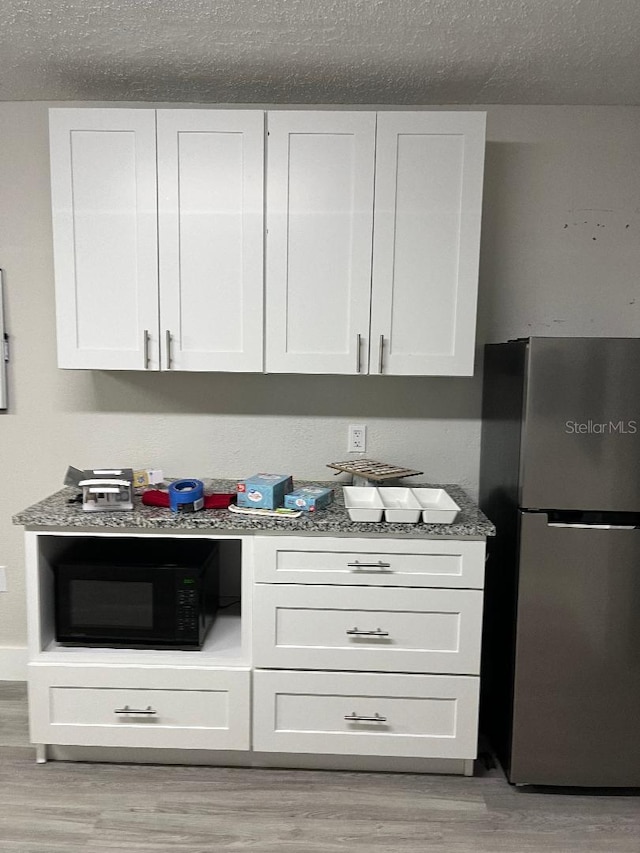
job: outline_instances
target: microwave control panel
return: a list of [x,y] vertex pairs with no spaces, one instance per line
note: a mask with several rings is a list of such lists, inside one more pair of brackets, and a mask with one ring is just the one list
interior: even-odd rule
[[198,630],[197,607],[196,608],[198,594],[196,589],[192,587],[187,587],[178,589],[177,600],[177,629],[178,635],[182,637],[194,635],[197,636]]

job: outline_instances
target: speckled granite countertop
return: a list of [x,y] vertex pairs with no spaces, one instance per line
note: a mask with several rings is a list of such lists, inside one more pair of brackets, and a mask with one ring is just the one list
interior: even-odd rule
[[[419,484],[435,488],[444,488],[462,510],[453,524],[369,523],[351,521],[344,506],[342,486],[347,484],[335,481],[318,483],[334,489],[334,502],[325,509],[295,518],[253,517],[234,514],[225,509],[204,510],[191,514],[176,514],[165,508],[145,506],[137,496],[132,511],[83,512],[80,503],[69,503],[69,499],[78,494],[78,489],[67,487],[13,516],[13,523],[32,529],[82,528],[88,530],[110,529],[187,531],[214,531],[243,534],[258,533],[378,536],[446,537],[450,538],[491,536],[495,534],[494,526],[459,486]],[[235,492],[236,480],[204,480],[206,492]],[[295,487],[311,484],[296,480]]]

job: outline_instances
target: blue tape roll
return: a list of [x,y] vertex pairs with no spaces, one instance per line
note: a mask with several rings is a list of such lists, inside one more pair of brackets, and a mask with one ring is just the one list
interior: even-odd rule
[[193,512],[201,509],[204,505],[204,486],[202,481],[191,479],[184,479],[169,483],[169,503],[171,511],[176,512]]

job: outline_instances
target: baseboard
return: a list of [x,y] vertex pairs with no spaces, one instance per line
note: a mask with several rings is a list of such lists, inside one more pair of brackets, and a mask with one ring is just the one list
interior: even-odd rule
[[211,751],[192,749],[113,747],[55,745],[39,746],[41,752],[39,761],[52,760],[90,762],[139,763],[195,765],[238,767],[350,771],[359,772],[419,773],[445,775],[473,775],[474,759],[439,759],[344,755],[258,753],[251,750]]
[[0,647],[0,681],[27,681],[27,661],[28,659],[26,647]]

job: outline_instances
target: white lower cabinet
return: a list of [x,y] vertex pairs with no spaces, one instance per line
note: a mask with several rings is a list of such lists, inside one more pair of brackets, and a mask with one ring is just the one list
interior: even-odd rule
[[277,537],[257,537],[255,545],[253,640],[254,690],[253,715],[253,745],[255,751],[473,761],[477,753],[480,657],[485,543],[480,541]]
[[[471,772],[477,749],[484,540],[302,536],[240,534],[211,536],[220,541],[220,591],[231,600],[231,610],[220,609],[201,651],[62,647],[55,639],[54,565],[70,538],[88,534],[66,529],[59,533],[27,531],[26,540],[30,662],[28,667],[30,734],[42,761],[50,744],[53,757],[113,756],[123,761],[119,748],[150,750],[143,759],[157,761],[175,750],[180,760],[279,766],[321,766],[345,769],[394,769],[438,772]],[[125,529],[107,536],[150,535]]]
[[256,671],[254,677],[254,749],[281,752],[467,759],[476,755],[479,685],[479,678],[450,676],[276,671]]
[[157,747],[183,749],[249,750],[250,745],[250,670],[197,669],[186,667],[181,669],[126,667],[106,667],[101,665],[69,666],[30,664],[29,692],[31,739],[37,743],[95,746]]

